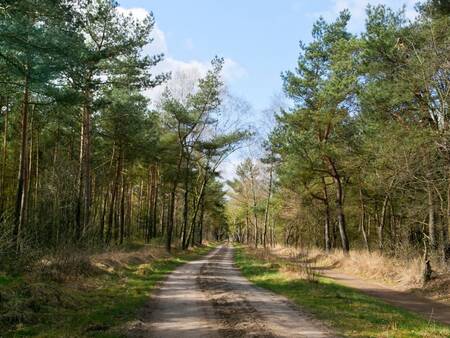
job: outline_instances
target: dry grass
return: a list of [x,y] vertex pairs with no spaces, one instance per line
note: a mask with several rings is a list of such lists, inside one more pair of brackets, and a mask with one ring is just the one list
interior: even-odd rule
[[93,255],[89,258],[92,265],[100,269],[108,272],[112,272],[118,269],[131,265],[138,265],[145,264],[154,260],[159,259],[167,258],[170,256],[164,248],[160,247],[152,247],[146,246],[134,251],[113,250],[99,254]]
[[116,333],[122,324],[134,318],[158,282],[176,267],[207,252],[212,247],[206,246],[184,251],[174,249],[169,255],[162,246],[157,244],[146,245],[134,244],[123,248],[112,248],[106,252],[88,252],[68,247],[47,255],[39,257],[27,270],[15,275],[9,275],[0,271],[0,337],[34,336],[45,337],[70,337],[85,337],[117,337],[122,335]]
[[414,290],[414,292],[427,297],[436,301],[445,303],[450,305],[450,273],[442,273],[435,276],[431,281],[427,283],[425,287]]
[[100,254],[95,254],[75,248],[65,248],[43,256],[39,258],[18,275],[10,276],[0,273],[0,331],[4,325],[27,324],[35,324],[38,320],[38,314],[46,307],[70,309],[76,306],[72,295],[85,291],[90,292],[94,291],[102,284],[105,277],[110,278],[116,274],[120,274],[131,266],[142,267],[141,271],[147,271],[145,267],[155,260],[170,257],[162,247],[156,247],[142,246],[132,251],[126,251],[116,248]]
[[[168,253],[163,245],[159,244],[152,244],[150,245],[143,245],[131,250],[127,249],[113,248],[108,251],[97,254],[90,255],[89,260],[90,264],[95,267],[107,272],[112,272],[119,269],[125,268],[130,265],[134,266],[145,265],[155,260],[166,259],[179,255],[185,255],[195,251],[195,248],[190,248],[186,250],[182,250],[178,248],[173,248],[171,253]],[[204,241],[203,246],[208,246],[215,243],[212,242]]]
[[[392,306],[376,298],[364,294],[354,289],[337,284],[326,278],[319,278],[317,282],[312,283],[292,273],[288,274],[284,272],[279,268],[270,268],[276,262],[283,267],[288,262],[292,264],[302,265],[301,261],[309,261],[311,265],[318,265],[317,261],[324,263],[340,258],[340,254],[335,257],[316,259],[318,254],[323,255],[320,251],[311,250],[306,253],[279,247],[274,250],[279,256],[272,255],[272,257],[266,252],[253,256],[254,250],[249,250],[244,246],[237,250],[236,261],[241,270],[246,277],[257,285],[283,295],[295,302],[306,311],[329,324],[336,330],[337,335],[348,337],[450,337],[450,331],[449,327],[423,318],[413,313]],[[268,257],[268,262],[263,258]]]
[[37,261],[34,265],[29,274],[34,279],[45,280],[49,280],[62,283],[70,282],[95,276],[102,273],[113,273],[124,268],[131,266],[145,265],[155,260],[168,258],[172,256],[161,246],[149,245],[143,245],[132,250],[128,250],[117,247],[101,253],[91,253],[72,248],[67,249],[45,256]]
[[[245,249],[254,257],[259,260],[266,262],[266,268],[275,268],[286,274],[311,281],[317,280],[318,274],[313,265],[306,262],[302,262],[299,264],[296,251],[292,249],[288,248],[277,247],[276,249],[256,249],[248,247]],[[283,261],[283,264],[280,264],[280,257],[287,259]]]
[[[423,286],[422,275],[423,262],[420,256],[403,259],[385,256],[377,252],[370,253],[364,250],[353,250],[348,257],[338,250],[327,254],[322,250],[314,248],[308,249],[298,249],[280,246],[271,249],[271,253],[275,256],[280,257],[292,262],[290,265],[304,266],[289,269],[295,273],[298,269],[304,274],[305,269],[311,271],[318,273],[333,270],[347,274],[357,276],[363,279],[370,280],[385,284],[395,289],[403,291],[413,291],[431,298],[438,301],[450,303],[450,273],[442,267],[438,265],[434,265],[435,270],[432,281]],[[311,276],[311,272],[306,273]]]

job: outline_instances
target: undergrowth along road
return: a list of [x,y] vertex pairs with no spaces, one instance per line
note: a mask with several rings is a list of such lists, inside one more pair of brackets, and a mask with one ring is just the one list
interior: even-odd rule
[[258,257],[257,253],[244,247],[237,247],[235,259],[237,265],[249,280],[259,286],[285,296],[313,315],[327,323],[339,333],[347,337],[450,337],[450,326],[428,321],[411,312],[389,305],[375,298],[363,294],[353,289],[336,284],[332,280],[320,277],[313,281],[293,276],[282,271],[283,261],[268,262]]
[[223,245],[200,259],[186,264],[176,269],[165,281],[153,296],[137,322],[130,326],[128,337],[151,338],[217,338],[238,337],[291,338],[298,337],[323,338],[336,336],[327,327],[307,314],[301,311],[284,297],[262,289],[255,286],[242,276],[240,272],[233,263],[234,249],[227,245]]
[[[178,251],[173,254],[145,262],[131,259],[127,264],[117,266],[113,269],[103,270],[95,275],[78,280],[72,283],[60,283],[43,279],[33,279],[28,276],[0,276],[0,293],[2,305],[0,316],[0,337],[4,338],[15,337],[43,337],[47,338],[90,337],[115,338],[122,337],[122,326],[129,321],[134,319],[157,285],[162,280],[177,267],[189,261],[200,257],[212,249],[212,246],[204,246],[185,252]],[[136,257],[140,256],[138,251]]]

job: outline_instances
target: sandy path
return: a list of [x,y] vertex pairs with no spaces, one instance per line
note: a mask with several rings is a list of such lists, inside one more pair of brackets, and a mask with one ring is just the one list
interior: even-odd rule
[[215,250],[202,259],[188,263],[177,269],[170,275],[143,311],[141,321],[134,323],[128,332],[130,337],[175,337],[179,338],[186,337],[331,337],[324,326],[301,312],[291,303],[283,297],[254,286],[243,277],[233,263],[233,248],[223,246]]
[[[324,267],[319,265],[312,267],[318,274],[331,279],[337,283],[357,290],[370,296],[378,298],[383,301],[392,305],[414,312],[431,321],[436,321],[445,324],[450,325],[450,306],[443,303],[437,302],[430,299],[413,294],[404,290],[397,290],[393,288],[375,281],[364,279],[357,276],[348,274],[340,271],[334,267]],[[283,259],[293,261],[291,255],[274,251],[274,255]],[[299,259],[298,264],[304,264],[306,263]],[[313,258],[313,264],[317,261]]]
[[450,306],[422,297],[406,292],[398,291],[381,284],[371,281],[364,280],[357,277],[335,271],[323,270],[319,270],[319,273],[326,277],[330,278],[345,286],[360,290],[362,292],[371,296],[376,297],[392,305],[406,309],[415,312],[429,320],[434,320],[445,324],[450,325]]

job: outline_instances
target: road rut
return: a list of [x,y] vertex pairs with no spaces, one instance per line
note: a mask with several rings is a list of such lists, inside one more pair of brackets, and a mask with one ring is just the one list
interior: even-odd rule
[[142,312],[141,320],[133,324],[128,331],[128,337],[157,337],[161,338],[178,337],[315,337],[334,337],[323,325],[300,310],[285,298],[255,286],[243,277],[233,263],[233,248],[223,245],[200,260],[190,262],[176,269],[161,286]]

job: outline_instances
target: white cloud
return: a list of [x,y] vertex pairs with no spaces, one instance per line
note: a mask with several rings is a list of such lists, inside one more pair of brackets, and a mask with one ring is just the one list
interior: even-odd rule
[[121,14],[128,16],[128,15],[132,15],[136,18],[140,20],[144,20],[149,14],[149,13],[146,9],[142,8],[126,8],[118,6],[116,10]]
[[369,4],[373,6],[383,4],[396,10],[401,9],[404,4],[405,8],[405,14],[408,19],[413,19],[417,14],[414,8],[417,0],[406,0],[402,1],[394,0],[333,0],[333,5],[329,10],[321,12],[312,13],[312,16],[317,17],[322,16],[328,21],[335,19],[339,13],[345,9],[349,10],[351,14],[351,20],[349,24],[349,28],[351,31],[358,32],[363,30],[366,16],[366,9]]
[[[146,95],[151,99],[153,104],[158,102],[163,92],[167,86],[175,91],[181,91],[189,87],[199,79],[204,76],[210,67],[210,61],[191,60],[185,61],[177,59],[170,55],[166,35],[156,24],[151,34],[153,40],[151,44],[147,45],[144,49],[144,53],[151,55],[163,53],[165,56],[164,60],[157,65],[154,70],[155,74],[166,72],[172,72],[172,80],[162,86],[146,91]],[[247,76],[245,68],[231,58],[225,58],[225,61],[222,74],[225,82],[228,83],[241,79]],[[117,11],[125,15],[132,15],[143,21],[150,13],[144,8],[128,8],[118,7]],[[194,48],[193,40],[189,38],[185,40],[186,48],[190,49]],[[184,87],[184,89],[179,88]]]
[[[162,53],[166,54],[168,51],[165,34],[156,24],[151,33],[151,38],[153,39],[152,43],[145,48],[144,52],[150,54],[155,54]],[[142,8],[129,8],[117,7],[117,11],[121,14],[126,15],[130,15],[134,16],[137,20],[144,20],[150,13],[146,9]]]
[[[147,91],[147,94],[153,102],[156,104],[167,86],[172,90],[178,91],[179,86],[185,87],[188,86],[185,82],[197,82],[201,77],[205,76],[210,66],[210,61],[202,61],[196,60],[184,61],[171,57],[170,54],[154,68],[154,73],[168,72],[172,73],[172,79],[168,81],[165,85]],[[223,80],[228,84],[241,79],[247,76],[247,71],[239,64],[231,58],[225,58],[222,73]],[[178,85],[177,82],[181,82]]]
[[151,99],[153,106],[157,104],[161,97],[161,95],[167,87],[170,88],[174,95],[180,98],[185,96],[185,93],[192,91],[197,80],[205,75],[210,65],[197,60],[183,61],[171,57],[167,57],[154,68],[154,73],[165,73],[170,72],[172,76],[168,82],[160,86],[146,91],[146,95]]
[[238,153],[233,153],[221,163],[218,169],[220,171],[220,175],[223,182],[228,180],[232,181],[236,176],[236,170],[239,165],[243,160],[239,155]]
[[161,53],[166,54],[168,53],[168,48],[166,40],[166,36],[164,32],[163,32],[156,24],[151,33],[151,37],[153,40],[151,44],[146,48],[146,52],[147,50],[149,54]]
[[223,77],[226,82],[232,82],[236,80],[239,80],[246,77],[248,74],[245,68],[241,65],[232,59],[230,58],[225,58],[224,62],[225,61],[223,69]]

